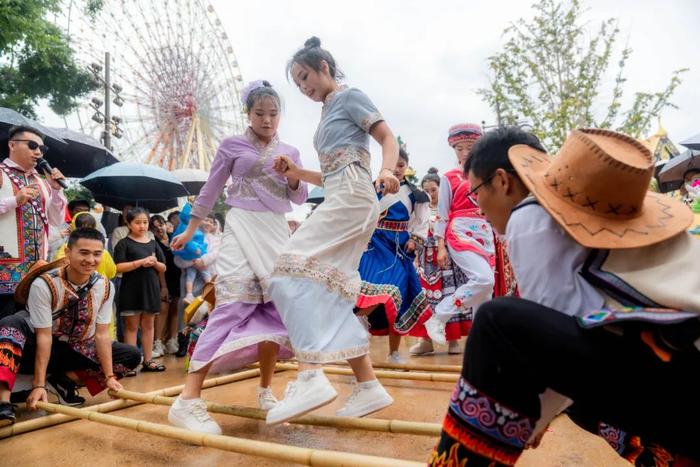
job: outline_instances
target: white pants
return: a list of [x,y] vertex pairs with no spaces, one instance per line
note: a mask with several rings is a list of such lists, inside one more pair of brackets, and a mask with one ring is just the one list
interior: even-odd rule
[[463,313],[471,308],[474,313],[480,305],[492,297],[495,281],[494,272],[487,260],[477,253],[470,251],[457,251],[447,245],[448,253],[457,266],[461,269],[468,278],[468,282],[457,288],[454,294],[443,299],[435,308],[435,317],[444,323],[459,313]]

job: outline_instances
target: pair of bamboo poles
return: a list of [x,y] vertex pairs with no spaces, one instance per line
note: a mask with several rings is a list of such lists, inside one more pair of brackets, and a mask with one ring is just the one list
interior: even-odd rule
[[[46,403],[38,403],[39,408],[54,414],[0,429],[0,439],[78,419],[84,419],[100,423],[152,434],[197,445],[212,447],[232,452],[313,466],[382,466],[386,465],[409,466],[425,465],[424,463],[344,452],[297,447],[222,435],[203,434],[171,426],[110,415],[104,413],[144,403],[170,406],[174,401],[173,396],[178,394],[184,389],[181,385],[143,394],[125,390],[109,393],[119,400],[81,409]],[[440,424],[393,420],[306,415],[290,423],[299,424],[438,437],[441,429]],[[444,382],[455,382],[459,375],[439,372],[459,371],[459,367],[452,365],[415,365],[385,364],[381,366],[404,371],[375,370],[377,377],[384,378]],[[265,420],[265,412],[258,409],[207,402],[208,410],[213,413],[220,413],[261,420]],[[259,369],[253,369],[226,376],[205,380],[203,389],[259,376]],[[323,370],[330,374],[351,375],[352,371],[348,368],[326,366]],[[298,370],[297,364],[279,363],[276,370]],[[419,373],[413,370],[427,370],[435,373]]]

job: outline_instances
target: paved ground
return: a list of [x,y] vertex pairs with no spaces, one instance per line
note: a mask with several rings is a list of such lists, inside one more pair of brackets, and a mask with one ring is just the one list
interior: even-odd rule
[[[187,445],[180,442],[87,421],[76,421],[0,441],[0,463],[14,467],[63,466],[199,466],[232,465],[278,466],[287,465],[280,462],[223,452],[215,449]],[[300,446],[344,451],[420,461],[426,460],[435,440],[426,437],[287,425],[271,428],[260,422],[214,414],[226,435]],[[553,423],[539,448],[525,452],[518,465],[524,467],[563,466],[628,466],[600,439],[580,430],[563,415]],[[396,400],[394,405],[374,415],[378,418],[441,422],[453,384],[388,380],[383,383]],[[145,392],[161,388],[182,384],[184,379],[183,360],[168,356],[163,359],[169,370],[161,374],[142,374],[123,381],[127,389]],[[254,406],[256,378],[206,390],[203,397],[218,402]],[[142,405],[112,413],[112,414],[160,423],[167,423],[167,406]],[[319,410],[317,414],[332,415],[351,391],[350,378],[343,376],[329,376],[341,396],[334,403]],[[442,353],[432,357],[413,358],[414,362],[461,364],[461,356],[452,356]],[[372,338],[372,353],[374,361],[382,361],[386,353],[386,339]],[[284,372],[274,379],[273,390],[280,397],[287,382],[294,376],[294,372]],[[108,400],[104,395],[89,400],[90,405]],[[23,420],[33,414],[23,414]],[[403,350],[407,354],[408,341]]]

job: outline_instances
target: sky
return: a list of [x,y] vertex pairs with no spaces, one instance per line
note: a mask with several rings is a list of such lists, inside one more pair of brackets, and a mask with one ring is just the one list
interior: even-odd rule
[[[311,140],[320,116],[320,105],[301,95],[285,75],[286,62],[310,35],[317,35],[346,75],[346,83],[361,89],[374,101],[394,133],[401,136],[407,144],[413,166],[421,177],[431,165],[443,171],[454,166],[455,156],[446,141],[447,128],[462,121],[495,123],[495,116],[476,91],[488,85],[487,57],[499,51],[503,43],[502,31],[510,24],[532,16],[531,2],[508,0],[482,2],[442,0],[432,2],[405,0],[334,2],[326,0],[249,2],[216,0],[211,3],[221,19],[236,53],[245,80],[268,79],[283,96],[284,108],[280,130],[280,138],[300,149],[303,163],[313,169],[319,166]],[[666,109],[661,122],[675,142],[700,133],[700,57],[697,51],[700,2],[693,0],[660,1],[656,0],[583,0],[584,18],[592,34],[602,20],[613,17],[620,21],[619,46],[629,45],[633,50],[627,66],[626,98],[630,99],[635,91],[658,91],[666,86],[674,69],[690,67],[673,99],[680,109]],[[373,169],[378,170],[381,159],[380,146],[373,144]],[[612,83],[612,75],[605,81]]]
[[[284,106],[280,128],[281,140],[299,148],[304,166],[318,169],[318,159],[311,142],[320,116],[321,104],[302,96],[285,75],[286,63],[310,35],[321,37],[323,47],[330,51],[346,76],[346,83],[361,89],[373,100],[394,133],[407,143],[412,165],[421,178],[432,165],[443,171],[454,167],[455,157],[446,140],[448,127],[459,122],[495,123],[495,115],[476,92],[489,83],[488,57],[500,51],[504,40],[502,33],[505,28],[533,15],[529,1],[501,0],[478,2],[459,0],[438,0],[430,2],[411,0],[356,0],[352,2],[272,0],[265,1],[211,0],[234,50],[245,81],[265,79],[271,82],[282,96]],[[696,0],[582,0],[585,21],[592,35],[603,19],[618,18],[620,30],[617,53],[610,62],[616,63],[621,49],[626,45],[634,49],[626,68],[625,104],[630,102],[635,91],[657,91],[665,88],[674,69],[689,68],[673,98],[679,109],[665,109],[661,122],[674,142],[700,133],[700,57],[697,51],[700,2]],[[380,147],[372,143],[373,167],[375,174],[381,165]],[[612,70],[605,80],[603,95],[610,94],[614,78]],[[63,123],[48,117],[45,122],[57,126]],[[601,100],[601,113],[606,103]]]

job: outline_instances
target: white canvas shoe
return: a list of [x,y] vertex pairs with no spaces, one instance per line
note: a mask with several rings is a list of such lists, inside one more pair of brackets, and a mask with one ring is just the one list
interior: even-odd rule
[[268,411],[266,419],[266,423],[272,425],[282,423],[305,414],[331,402],[337,397],[337,393],[326,377],[322,370],[308,370],[300,372],[296,380],[288,383],[283,400],[279,401],[275,406]]
[[447,345],[445,330],[445,324],[434,315],[425,322],[425,327],[428,335],[432,340],[433,342],[442,345]]
[[273,408],[278,402],[273,393],[270,387],[263,388],[259,386],[256,389],[258,408],[265,410],[269,410]]
[[165,353],[165,348],[162,343],[161,340],[155,340],[153,345],[152,354],[152,358],[157,358],[162,357]]
[[178,397],[169,409],[168,415],[168,419],[171,424],[177,427],[184,428],[189,430],[203,433],[220,435],[222,432],[219,426],[209,415],[207,411],[206,405],[201,398],[185,400]]
[[178,342],[176,337],[171,337],[173,338],[168,339],[164,345],[165,353],[169,354],[173,354],[177,353],[179,346],[178,347]]
[[335,415],[346,417],[362,417],[380,410],[391,405],[394,401],[377,379],[361,383],[355,383],[352,393],[342,408],[337,411]]
[[411,346],[409,350],[410,354],[418,356],[424,355],[428,355],[434,353],[434,349],[432,341],[429,339],[421,339],[421,340],[412,346]]
[[407,364],[408,360],[403,357],[398,351],[392,351],[387,357],[387,362],[397,364]]

